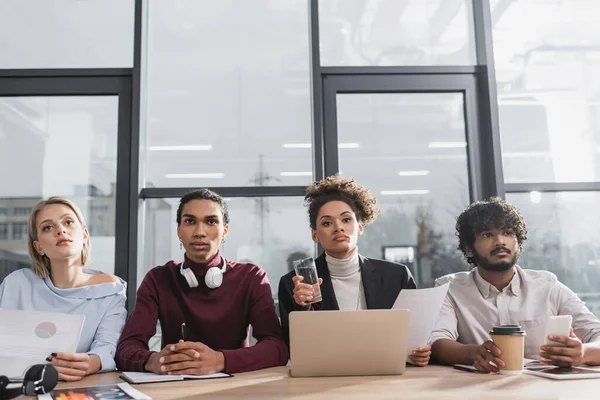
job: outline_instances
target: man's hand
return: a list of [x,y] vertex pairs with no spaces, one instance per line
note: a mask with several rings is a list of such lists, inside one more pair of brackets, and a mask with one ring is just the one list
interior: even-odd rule
[[409,356],[410,363],[417,366],[424,367],[428,365],[430,359],[431,353],[431,345],[427,345],[418,348],[412,352]]
[[204,344],[199,342],[181,341],[174,345],[168,346],[171,354],[165,355],[159,358],[161,373],[166,373],[170,375],[182,374],[199,375],[210,374],[223,371],[225,367],[224,353],[213,350]]
[[95,373],[100,369],[101,363],[99,357],[96,355],[89,355],[85,353],[74,353],[59,352],[53,353],[47,359],[56,369],[58,373],[58,377],[66,381],[76,381],[80,380],[87,375]]
[[[302,283],[303,277],[301,276],[294,276],[292,279],[294,283],[294,287],[293,294],[294,299],[297,304],[308,309],[310,308],[310,303],[313,299],[315,287],[315,285],[313,285]],[[322,278],[318,278],[318,285],[320,286],[323,282]]]
[[[490,339],[481,345],[471,347],[469,354],[469,358],[473,363],[477,370],[488,373],[491,372],[497,372],[499,371],[498,367],[504,367],[504,362],[499,357],[501,353],[500,350]],[[490,364],[490,362],[494,363],[495,365]]]
[[541,364],[562,366],[564,367],[580,365],[584,363],[584,347],[581,341],[574,333],[573,329],[571,328],[569,336],[548,336],[548,339],[565,345],[566,347],[551,345],[541,345],[539,354],[542,359]]
[[161,370],[161,366],[160,359],[166,356],[172,355],[173,353],[169,348],[173,346],[172,344],[166,346],[159,352],[152,353],[144,366],[145,370],[151,372],[158,374],[164,374],[165,372]]

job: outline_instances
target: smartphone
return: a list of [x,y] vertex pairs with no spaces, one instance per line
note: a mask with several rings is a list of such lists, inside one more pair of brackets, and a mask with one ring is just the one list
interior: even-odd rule
[[564,344],[548,340],[548,335],[561,336],[569,336],[572,322],[572,315],[562,315],[558,316],[550,316],[546,322],[544,345],[566,346]]

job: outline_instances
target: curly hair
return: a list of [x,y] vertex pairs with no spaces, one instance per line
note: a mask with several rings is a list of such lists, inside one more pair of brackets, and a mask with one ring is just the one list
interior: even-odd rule
[[498,197],[492,197],[486,201],[478,201],[473,203],[464,211],[460,215],[457,219],[456,228],[456,234],[459,239],[458,249],[463,253],[469,264],[475,264],[475,258],[467,256],[466,252],[467,248],[473,249],[476,235],[484,231],[491,229],[512,229],[516,236],[520,252],[522,249],[522,244],[527,238],[527,228],[523,218],[518,209],[513,205]]
[[316,222],[318,213],[322,206],[331,201],[342,201],[349,205],[356,215],[359,223],[363,226],[373,222],[381,211],[376,206],[376,199],[369,189],[359,185],[351,178],[334,175],[312,184],[306,189],[305,204],[308,208],[310,227],[316,230]]

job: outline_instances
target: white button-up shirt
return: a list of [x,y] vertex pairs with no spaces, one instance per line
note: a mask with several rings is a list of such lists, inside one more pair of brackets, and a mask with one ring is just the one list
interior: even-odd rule
[[556,276],[548,271],[524,270],[516,265],[516,273],[507,287],[500,291],[482,278],[476,267],[470,271],[447,275],[436,280],[436,286],[450,282],[449,290],[434,329],[429,340],[429,344],[441,339],[453,340],[465,344],[481,344],[490,338],[489,332],[495,325],[518,324],[526,331],[525,344],[525,358],[539,359],[538,351],[545,338],[545,323],[548,317],[559,315],[572,315],[572,326],[576,335],[585,343],[600,340],[600,320],[592,314],[578,296],[558,280]]

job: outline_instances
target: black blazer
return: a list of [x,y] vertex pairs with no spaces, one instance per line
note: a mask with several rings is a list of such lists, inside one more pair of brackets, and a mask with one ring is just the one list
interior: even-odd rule
[[[415,289],[416,285],[409,269],[404,265],[383,260],[366,258],[359,254],[359,261],[364,291],[368,309],[391,309],[398,295],[402,289]],[[291,271],[280,279],[278,291],[278,299],[281,322],[285,343],[289,346],[289,313],[293,311],[304,311],[305,309],[297,304],[293,297],[294,285],[292,279],[296,271]],[[324,252],[315,260],[318,276],[324,280],[321,286],[322,302],[313,304],[313,310],[339,310]]]

